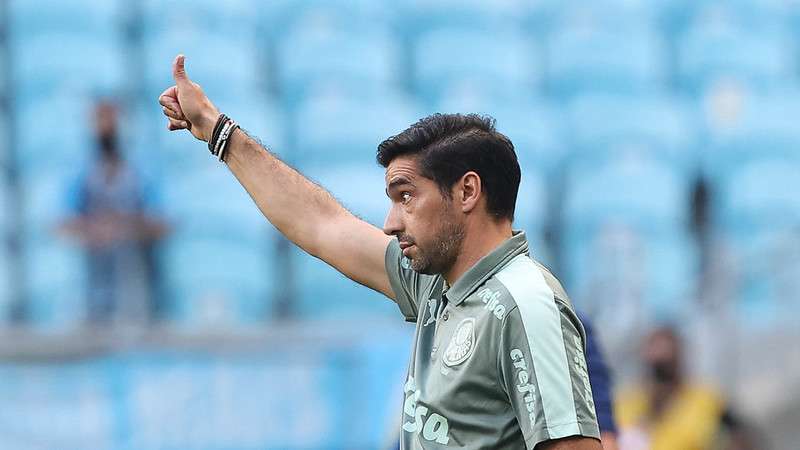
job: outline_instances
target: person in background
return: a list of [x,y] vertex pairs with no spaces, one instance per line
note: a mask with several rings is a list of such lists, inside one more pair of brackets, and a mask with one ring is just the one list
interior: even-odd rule
[[126,318],[140,319],[157,316],[160,309],[157,299],[157,271],[154,264],[153,246],[166,232],[166,227],[154,211],[154,193],[152,187],[146,184],[138,172],[123,157],[118,144],[117,105],[102,100],[94,108],[94,128],[96,143],[96,154],[91,164],[79,177],[70,191],[68,200],[71,216],[64,224],[64,231],[78,239],[86,251],[86,263],[88,267],[87,318],[90,325],[106,324],[122,309],[127,312]]
[[624,450],[647,450],[764,449],[764,443],[755,444],[753,434],[736,416],[714,389],[688,381],[684,371],[682,341],[672,328],[664,327],[653,331],[645,338],[642,355],[646,371],[646,378],[641,386],[624,391],[619,397],[616,406],[619,429],[619,449]]
[[601,441],[603,450],[618,450],[617,437],[617,428],[614,415],[612,398],[613,380],[592,324],[587,317],[579,313],[579,317],[584,326],[586,337],[586,360],[598,423],[601,434]]

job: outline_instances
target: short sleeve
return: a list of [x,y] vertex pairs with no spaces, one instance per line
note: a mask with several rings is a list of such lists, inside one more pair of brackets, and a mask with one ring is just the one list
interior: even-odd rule
[[532,298],[511,310],[503,321],[498,354],[501,383],[507,394],[518,421],[528,448],[532,449],[541,442],[573,436],[585,436],[599,439],[599,432],[586,363],[583,332],[580,322],[568,307],[555,301],[551,298]]
[[391,287],[395,295],[395,300],[406,320],[414,323],[417,319],[419,300],[427,294],[437,277],[435,276],[421,274],[411,269],[409,259],[403,256],[397,240],[393,239],[388,246],[385,255],[385,266]]

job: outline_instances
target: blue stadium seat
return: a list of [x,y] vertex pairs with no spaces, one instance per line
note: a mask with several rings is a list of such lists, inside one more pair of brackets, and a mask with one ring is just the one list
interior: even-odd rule
[[536,7],[528,2],[520,2],[516,0],[501,0],[490,2],[478,0],[401,0],[395,3],[399,10],[395,16],[397,20],[396,26],[399,32],[410,40],[420,34],[439,29],[451,29],[470,30],[478,32],[495,32],[499,30],[515,30],[520,28],[524,19],[529,11]]
[[230,172],[213,161],[209,161],[206,169],[195,169],[183,174],[179,172],[168,174],[170,181],[164,184],[164,203],[163,208],[175,232],[182,236],[197,239],[223,239],[243,246],[258,245],[266,239],[275,239],[274,231],[245,190]]
[[273,2],[260,2],[253,0],[231,0],[223,3],[210,0],[145,0],[141,2],[142,8],[142,25],[144,34],[159,34],[169,31],[173,31],[193,33],[206,33],[219,36],[221,40],[230,43],[232,39],[252,38],[256,32],[256,27],[260,9],[263,5]]
[[563,250],[567,288],[573,297],[576,307],[593,316],[599,316],[610,323],[618,319],[617,326],[621,329],[650,321],[674,321],[685,317],[694,299],[698,279],[699,261],[697,251],[690,237],[679,229],[651,233],[618,223],[610,219],[591,233],[568,233],[565,237]]
[[412,346],[413,326],[403,326],[401,317],[399,313],[390,318],[380,331],[381,339],[364,339],[350,350],[344,357],[351,361],[343,381],[343,388],[339,389],[348,401],[341,406],[342,413],[348,410],[356,410],[364,412],[348,419],[348,429],[360,431],[351,433],[344,433],[342,448],[378,448],[388,442],[386,435],[395,430],[396,416],[403,399],[399,396],[386,396],[387,392],[403,392],[407,374],[407,363]]
[[[0,143],[0,167],[7,167],[10,163],[10,155],[9,138],[11,135],[11,127],[10,120],[12,116],[6,112],[5,108],[0,108],[0,136],[4,136]],[[0,92],[0,98],[4,95]]]
[[549,210],[550,202],[548,196],[548,190],[549,186],[546,179],[542,174],[533,169],[522,169],[522,175],[516,203],[514,227],[525,230],[531,240],[538,239],[543,233],[550,215]]
[[569,122],[570,136],[574,150],[573,157],[583,162],[592,161],[604,162],[615,157],[617,152],[642,151],[653,157],[687,170],[694,169],[694,158],[699,132],[697,125],[698,119],[694,110],[676,98],[667,96],[637,97],[606,95],[589,95],[576,98],[569,107]]
[[722,23],[733,26],[746,34],[756,34],[790,26],[791,22],[786,19],[791,19],[796,13],[796,9],[792,3],[781,0],[736,0],[720,1],[716,0],[684,1],[676,2],[675,7],[683,7],[689,19],[686,24],[690,26],[705,23]]
[[[91,137],[93,125],[90,106],[86,98],[69,95],[44,97],[38,100],[27,102],[19,102],[15,105],[16,161],[19,170],[24,174],[55,170],[64,167],[77,167],[95,153],[95,147]],[[35,133],[31,129],[31,124],[36,124]]]
[[551,214],[550,206],[552,205],[550,187],[544,174],[533,168],[523,168],[516,204],[515,212],[514,229],[520,229],[525,231],[532,256],[547,266],[552,266],[554,262],[552,250],[545,240],[545,234]]
[[86,315],[86,269],[82,249],[73,243],[48,235],[37,236],[31,235],[23,242],[23,258],[25,278],[23,287],[29,301],[30,325],[33,329],[45,333],[55,333],[67,331],[75,331],[83,326]]
[[793,327],[792,321],[800,310],[800,284],[800,244],[796,223],[794,228],[765,228],[745,231],[737,230],[727,233],[724,239],[726,253],[721,255],[728,266],[725,290],[729,297],[723,298],[740,325],[746,330],[759,330],[764,331]]
[[70,213],[70,197],[72,193],[73,184],[79,172],[73,168],[65,172],[41,172],[29,177],[22,178],[20,187],[22,198],[22,221],[24,232],[33,239],[51,237],[63,220],[67,218]]
[[656,231],[666,229],[680,229],[689,224],[689,182],[669,165],[643,155],[626,155],[625,159],[610,161],[601,167],[590,163],[585,165],[573,164],[565,180],[566,190],[563,207],[566,226],[570,229],[587,231],[594,230],[608,221],[628,225],[640,230]]
[[[360,394],[349,375],[357,370],[349,367],[351,354],[326,343],[305,344],[306,339],[282,341],[283,334],[276,334],[279,344],[251,348],[239,354],[227,355],[215,352],[151,352],[127,357],[118,363],[119,369],[111,371],[112,376],[119,374],[125,381],[121,390],[125,395],[135,391],[138,399],[127,414],[120,412],[120,419],[130,431],[117,443],[137,448],[192,448],[198,450],[246,448],[275,449],[376,448],[377,444],[364,447],[341,445],[345,438],[363,431],[352,427],[353,418],[346,414],[354,400],[344,393],[352,386],[353,397]],[[86,445],[78,448],[109,448],[113,445]],[[198,427],[198,423],[224,425]],[[394,371],[384,376],[396,377]],[[373,397],[375,403],[384,401]]]
[[[709,111],[707,123],[708,144],[703,155],[704,172],[715,183],[724,183],[725,178],[744,164],[762,159],[779,158],[800,163],[800,132],[793,118],[800,115],[800,92],[796,89],[788,89],[768,95],[743,95],[732,109],[734,113]],[[717,114],[722,119],[714,119]]]
[[147,93],[154,102],[163,90],[174,84],[172,73],[172,63],[179,52],[186,56],[186,70],[192,80],[200,84],[206,94],[214,101],[227,98],[237,99],[245,99],[255,95],[262,96],[269,81],[268,62],[258,48],[256,40],[252,37],[232,37],[225,34],[216,34],[203,30],[189,30],[172,29],[145,35],[143,44],[145,57],[145,84]]
[[89,38],[95,38],[99,35],[112,35],[118,32],[126,18],[125,2],[113,0],[12,0],[9,3],[9,30],[13,38],[25,38],[42,34],[63,33],[79,34]]
[[400,50],[398,43],[385,30],[367,29],[359,31],[323,28],[299,28],[293,30],[279,42],[276,55],[282,95],[288,105],[293,105],[320,90],[333,86],[345,90],[351,95],[361,95],[395,89],[399,86],[399,76],[402,72],[399,62]]
[[258,326],[271,316],[275,284],[275,269],[268,240],[264,239],[260,245],[242,245],[233,237],[226,239],[182,239],[179,235],[167,242],[162,254],[161,261],[165,274],[166,290],[172,303],[171,318],[178,327],[191,328],[246,328]]
[[13,300],[13,285],[11,281],[11,257],[5,249],[1,249],[0,252],[0,330],[9,322],[10,316],[9,316],[11,304]]
[[[10,196],[8,179],[7,181],[5,174],[0,175],[0,234],[5,235],[7,228],[12,221],[13,218],[16,211],[12,209],[12,205],[9,201]],[[3,255],[2,250],[0,250],[0,255]]]
[[[83,247],[79,245],[77,238],[61,237],[58,233],[61,224],[73,214],[70,208],[75,200],[70,196],[75,196],[76,183],[71,174],[56,172],[23,179],[22,183],[23,203],[22,218],[26,291],[31,300],[32,320],[35,326],[47,330],[79,327],[83,324],[86,317],[87,270]],[[144,306],[127,301],[134,297],[128,296],[116,306],[119,313],[116,317],[140,319],[144,313]],[[132,286],[127,292],[141,298]]]
[[565,0],[560,2],[553,15],[552,32],[557,33],[560,29],[589,28],[604,30],[618,30],[639,31],[655,29],[658,24],[658,18],[659,8],[657,4],[665,0],[597,0],[589,2],[581,0]]
[[300,105],[293,119],[292,137],[294,145],[292,161],[302,166],[312,166],[331,163],[372,162],[378,146],[383,140],[400,132],[419,119],[419,111],[415,105],[406,98],[395,94],[389,94],[372,99],[354,98],[338,93],[331,93],[313,98]]
[[424,98],[434,100],[462,85],[474,85],[482,88],[523,98],[534,93],[541,74],[541,64],[532,43],[524,35],[506,32],[499,32],[489,35],[475,31],[442,29],[423,34],[416,41],[414,52],[415,84],[417,93]]
[[626,31],[585,28],[563,29],[553,36],[547,50],[548,72],[547,84],[550,92],[560,98],[570,97],[577,94],[593,92],[623,94],[639,94],[664,90],[667,73],[666,60],[664,44],[657,34],[647,31]]
[[[38,447],[83,448],[112,448],[120,444],[113,430],[119,410],[115,401],[117,393],[113,388],[120,379],[114,377],[121,372],[113,369],[107,361],[114,359],[101,356],[88,356],[84,358],[68,358],[41,364],[19,361],[5,361],[0,368],[0,376],[5,381],[0,387],[0,397],[4,402],[18,405],[13,414],[6,412],[0,413],[0,432],[4,437],[0,445],[1,450],[34,450]],[[54,335],[52,349],[63,346]]]
[[222,98],[214,102],[220,110],[230,117],[235,119],[245,131],[262,142],[272,153],[276,153],[282,158],[289,158],[291,154],[287,132],[288,127],[286,114],[280,109],[271,98],[266,97],[262,98],[256,95],[250,95],[246,98],[239,99],[227,98]]
[[789,161],[782,159],[764,159],[747,164],[731,174],[726,183],[718,187],[719,200],[717,213],[718,225],[730,230],[735,230],[741,233],[755,232],[761,230],[774,230],[800,228],[800,198],[797,194],[800,177],[800,161]]
[[297,282],[295,291],[297,295],[294,299],[293,310],[298,317],[304,320],[328,320],[370,318],[402,318],[396,304],[388,298],[347,278],[325,263],[296,247],[292,247],[290,258]]
[[[298,294],[295,309],[301,316],[310,319],[346,318],[356,316],[389,316],[399,313],[395,304],[383,296],[348,279],[326,264],[296,247],[292,247],[291,262],[296,283],[295,289]],[[367,162],[362,164],[338,165],[306,170],[305,174],[327,189],[344,205],[353,213],[381,229],[391,203],[385,193],[384,170]]]
[[268,41],[278,41],[295,31],[320,29],[333,30],[353,34],[353,30],[390,30],[391,20],[398,17],[400,8],[399,2],[385,2],[369,0],[274,0],[260,4],[258,9],[259,33],[267,37]]
[[712,26],[705,24],[700,24],[691,30],[678,42],[678,64],[679,80],[682,87],[693,93],[700,93],[720,82],[736,81],[756,90],[767,91],[776,86],[783,86],[794,77],[794,67],[792,63],[792,49],[787,36],[778,31],[773,30],[757,33],[747,33],[734,27],[723,24]]
[[125,62],[123,47],[117,36],[111,35],[100,38],[90,35],[50,33],[12,41],[10,50],[14,63],[12,67],[15,86],[15,94],[18,100],[39,99],[57,93],[68,93],[72,95],[118,95],[122,90],[128,68]]

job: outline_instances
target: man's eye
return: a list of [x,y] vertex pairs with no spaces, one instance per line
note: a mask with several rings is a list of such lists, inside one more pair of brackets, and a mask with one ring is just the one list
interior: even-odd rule
[[411,194],[407,192],[403,192],[402,194],[401,192],[401,202],[405,204],[406,203],[411,200]]

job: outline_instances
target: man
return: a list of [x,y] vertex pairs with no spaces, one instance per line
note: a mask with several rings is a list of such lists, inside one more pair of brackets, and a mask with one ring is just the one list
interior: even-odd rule
[[705,449],[742,449],[765,448],[764,442],[758,442],[754,433],[728,406],[720,394],[713,388],[688,380],[684,368],[682,340],[675,330],[669,327],[661,327],[655,329],[645,337],[641,355],[646,377],[642,385],[624,390],[620,396],[617,405],[620,433],[619,440],[621,448],[634,450]]
[[158,275],[153,258],[154,247],[167,231],[166,226],[154,210],[154,189],[124,157],[118,143],[118,114],[116,105],[103,100],[96,105],[93,116],[96,147],[95,158],[70,189],[68,201],[71,214],[62,226],[62,230],[79,241],[86,250],[87,275],[87,323],[92,326],[108,325],[115,318],[134,320],[157,319],[161,310],[157,288]]
[[[346,276],[395,300],[407,320],[417,322],[415,345],[406,383],[402,422],[402,449],[427,449],[451,447],[507,449],[600,449],[599,433],[585,361],[583,329],[557,279],[529,257],[525,234],[511,229],[520,171],[511,141],[494,130],[493,121],[473,115],[433,115],[379,145],[378,162],[386,168],[386,192],[392,203],[382,231],[350,214],[329,193],[290,168],[241,130],[234,130],[225,153],[227,165],[272,224],[301,248],[332,265]],[[198,140],[210,140],[220,113],[186,73],[182,54],[172,64],[176,85],[165,90],[159,98],[171,130],[188,129]]]
[[[617,431],[613,413],[613,407],[611,399],[612,382],[611,375],[606,364],[604,355],[596,336],[595,336],[589,319],[579,313],[578,317],[584,326],[586,343],[586,362],[600,432],[603,450],[618,450],[616,437]],[[400,449],[399,439],[393,448]]]
[[603,450],[617,450],[617,429],[614,417],[612,397],[612,375],[608,368],[605,357],[596,334],[590,320],[579,312],[579,319],[584,326],[586,343],[586,360],[595,407],[601,438]]

